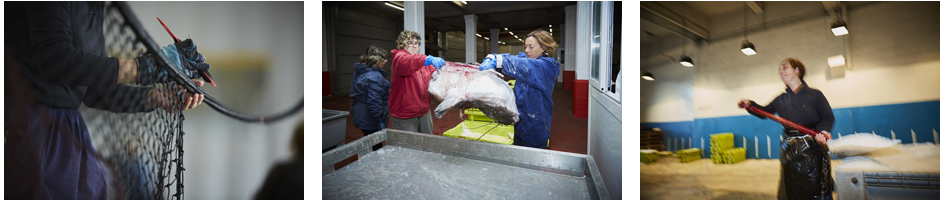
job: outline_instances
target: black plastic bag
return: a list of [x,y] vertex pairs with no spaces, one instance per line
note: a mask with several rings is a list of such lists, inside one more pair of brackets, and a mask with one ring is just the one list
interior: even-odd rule
[[781,175],[778,193],[778,198],[782,200],[805,199],[814,199],[827,197],[831,197],[834,187],[831,175],[830,158],[828,152],[828,148],[817,143],[814,137],[793,131],[785,131],[783,136],[785,138],[780,147]]

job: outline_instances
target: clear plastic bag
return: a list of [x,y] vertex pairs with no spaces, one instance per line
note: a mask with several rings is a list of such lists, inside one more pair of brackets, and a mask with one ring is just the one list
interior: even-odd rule
[[433,73],[429,84],[428,93],[438,101],[442,101],[434,111],[436,117],[440,118],[452,108],[458,108],[462,109],[477,108],[481,111],[488,117],[493,119],[500,124],[511,125],[519,121],[519,114],[515,102],[515,96],[512,90],[507,83],[500,78],[501,74],[493,70],[479,71],[479,66],[454,62],[447,62],[445,65]]

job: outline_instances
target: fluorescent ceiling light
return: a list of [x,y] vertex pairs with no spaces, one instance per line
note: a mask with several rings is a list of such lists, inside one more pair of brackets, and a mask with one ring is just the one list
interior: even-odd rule
[[650,81],[654,81],[656,79],[653,76],[653,74],[649,72],[644,72],[641,77],[646,80]]
[[745,40],[742,45],[741,47],[741,51],[745,54],[751,56],[749,55],[753,55],[757,54],[755,47],[752,43]]
[[691,58],[687,56],[683,55],[680,60],[680,64],[687,67],[691,67],[695,66],[692,64],[694,63],[692,59],[693,58]]
[[839,36],[848,34],[848,30],[845,27],[845,22],[841,20],[839,20],[837,21],[832,23],[831,26],[831,30],[835,36]]
[[467,4],[467,2],[465,1],[460,1],[464,4]]
[[404,11],[404,8],[401,7],[393,4],[389,2],[385,2],[385,5],[398,9],[402,11]]

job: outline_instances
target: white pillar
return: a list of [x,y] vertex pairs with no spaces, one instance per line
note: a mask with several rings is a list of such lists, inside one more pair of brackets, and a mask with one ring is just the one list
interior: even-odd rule
[[590,75],[591,55],[591,48],[590,46],[592,34],[593,12],[592,2],[588,1],[579,1],[577,5],[576,27],[576,40],[575,40],[577,53],[575,67],[576,67],[575,74],[576,79],[583,80],[588,80]]
[[575,71],[577,49],[575,44],[576,40],[576,5],[570,5],[565,7],[566,15],[566,24],[562,27],[563,31],[562,37],[564,41],[565,53],[565,65],[564,67],[566,71]]
[[559,27],[560,27],[558,33],[560,38],[558,49],[558,57],[556,58],[559,63],[561,63],[559,75],[557,82],[561,83],[564,81],[563,78],[564,72],[566,68],[566,65],[561,62],[567,61],[560,58],[567,55],[561,54],[561,50],[566,50],[566,43],[567,37],[566,39],[567,34],[565,34],[566,30],[565,28],[566,28],[565,24],[560,24]]
[[420,35],[420,41],[422,44],[419,48],[419,54],[425,54],[425,50],[424,45],[427,45],[423,41],[425,37],[424,36],[425,31],[424,30],[425,27],[424,22],[424,6],[422,1],[404,1],[404,30],[410,30],[416,32]]
[[497,29],[490,29],[491,35],[490,34],[491,49],[491,53],[498,53],[499,30]]
[[465,40],[466,59],[465,60],[466,63],[476,62],[476,37],[477,39],[476,32],[476,23],[478,19],[477,15],[471,14],[467,14],[469,15],[464,15],[466,28],[465,35],[466,35]]

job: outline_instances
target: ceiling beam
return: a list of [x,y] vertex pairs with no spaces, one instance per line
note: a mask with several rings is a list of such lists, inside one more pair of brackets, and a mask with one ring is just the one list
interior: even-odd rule
[[[557,2],[553,3],[547,2],[549,3],[539,3],[526,5],[516,6],[501,6],[480,10],[474,12],[470,11],[471,14],[483,15],[488,14],[522,11],[535,10],[554,8],[564,9],[564,6],[568,5],[569,2]],[[461,12],[454,12],[442,13],[438,14],[426,15],[427,18],[440,18],[459,17],[470,13],[466,13],[459,11]]]
[[672,11],[657,5],[648,4],[641,2],[641,18],[654,23],[675,33],[682,37],[686,38],[693,41],[698,41],[707,39],[709,35],[708,31],[701,26],[695,23],[683,16],[681,16]]
[[756,14],[760,15],[764,13],[763,9],[761,7],[761,2],[751,1],[747,1],[746,3]]
[[822,1],[821,3],[823,4],[824,10],[831,11],[834,9],[839,6],[839,2],[835,1]]
[[[498,23],[491,20],[490,20],[488,16],[480,14],[477,14],[468,9],[468,7],[460,1],[451,1],[447,2],[443,2],[454,8],[459,11],[465,15],[472,14],[476,14],[478,18],[478,22],[485,24],[487,28],[494,28],[499,27]],[[435,17],[428,17],[426,18],[431,18],[435,19]]]

